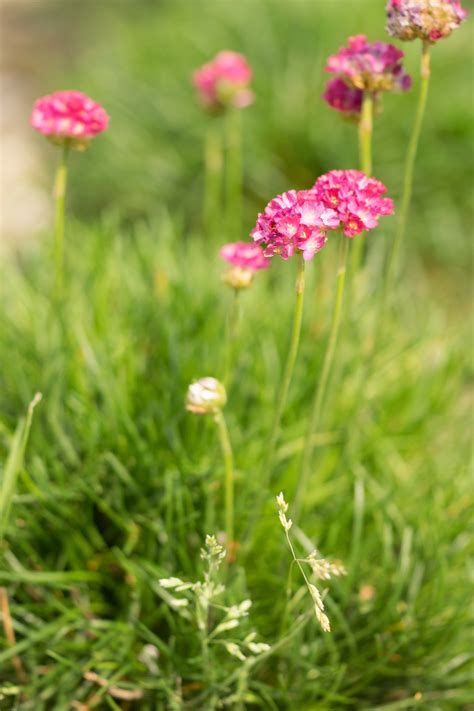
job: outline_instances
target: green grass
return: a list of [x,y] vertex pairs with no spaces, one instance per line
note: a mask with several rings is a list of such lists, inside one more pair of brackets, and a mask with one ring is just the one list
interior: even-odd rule
[[[206,2],[200,14],[191,3],[118,3],[116,13],[98,11],[86,26],[95,38],[108,27],[105,44],[90,43],[66,79],[104,102],[112,115],[110,130],[84,155],[73,156],[66,244],[66,295],[60,309],[54,304],[51,234],[34,250],[11,259],[4,266],[0,336],[0,447],[4,460],[18,445],[21,422],[36,391],[40,391],[23,466],[4,465],[10,508],[0,552],[0,584],[7,589],[17,645],[0,647],[0,708],[39,711],[70,709],[73,699],[95,709],[209,709],[215,696],[235,709],[239,692],[246,708],[321,711],[332,709],[380,709],[467,710],[473,707],[469,568],[471,484],[469,414],[471,410],[472,364],[469,356],[468,173],[468,71],[460,50],[468,42],[465,28],[435,49],[434,76],[403,269],[373,365],[361,388],[361,379],[381,292],[380,265],[396,222],[390,217],[368,238],[371,248],[367,270],[348,309],[302,517],[294,523],[293,539],[302,557],[312,545],[347,564],[348,576],[330,583],[327,607],[334,631],[326,635],[318,628],[304,583],[294,571],[291,598],[286,597],[290,559],[273,497],[283,488],[291,509],[311,399],[323,356],[333,297],[336,253],[332,243],[309,266],[302,341],[272,482],[262,493],[258,477],[272,420],[275,389],[283,366],[294,297],[295,263],[276,261],[243,296],[238,355],[226,410],[236,465],[236,530],[242,545],[237,562],[222,570],[225,606],[253,599],[248,619],[221,639],[238,641],[251,630],[274,648],[252,667],[230,655],[219,641],[210,645],[207,665],[196,626],[171,609],[158,579],[173,576],[192,581],[203,578],[200,551],[206,534],[223,530],[223,468],[213,422],[184,412],[184,397],[190,380],[205,375],[222,376],[225,363],[225,324],[232,294],[220,280],[219,244],[201,234],[201,140],[205,126],[187,86],[189,70],[224,45],[245,51],[256,68],[257,105],[245,113],[246,225],[277,190],[305,186],[327,168],[353,166],[357,158],[354,129],[336,121],[320,102],[323,58],[357,31],[382,37],[383,13],[376,2],[263,2]],[[401,179],[401,158],[415,96],[387,97],[375,141],[375,171],[397,198]],[[122,689],[140,689],[144,698],[126,704],[83,676],[92,670]],[[244,538],[257,496],[266,502],[250,541]],[[29,682],[21,689],[11,661],[20,656]],[[159,650],[155,665],[143,661],[143,647],[152,644]],[[415,47],[407,47],[410,66],[416,71]]]

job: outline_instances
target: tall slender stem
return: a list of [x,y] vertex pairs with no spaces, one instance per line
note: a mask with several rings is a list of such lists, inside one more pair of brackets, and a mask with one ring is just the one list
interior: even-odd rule
[[311,466],[314,447],[314,436],[317,432],[320,425],[323,404],[332,367],[341,323],[344,295],[347,259],[349,239],[342,235],[337,275],[336,292],[335,301],[329,337],[324,357],[322,370],[315,391],[309,425],[306,437],[301,471],[296,491],[294,510],[294,515],[298,516],[302,506],[302,501],[307,485]]
[[423,43],[420,73],[421,77],[419,98],[412,132],[408,146],[405,162],[402,199],[395,234],[387,264],[385,279],[385,291],[388,292],[396,275],[398,255],[405,232],[412,194],[414,170],[418,147],[427,101],[430,73],[430,64],[429,43]]
[[[373,124],[373,109],[374,101],[373,94],[366,90],[363,95],[362,108],[358,127],[359,149],[359,156],[360,170],[370,176],[372,173],[372,146]],[[358,239],[353,241],[352,247],[351,266],[353,275],[357,273],[361,263],[365,244],[365,236],[361,235]]]
[[296,282],[295,290],[296,294],[294,314],[289,348],[282,379],[277,397],[272,427],[267,450],[266,456],[264,460],[264,469],[262,475],[263,481],[258,482],[263,490],[271,477],[280,431],[281,419],[284,411],[298,351],[301,329],[303,311],[305,276],[304,268],[305,264],[302,254],[297,255],[298,262]]
[[227,323],[226,346],[224,375],[223,382],[226,388],[228,387],[231,379],[235,355],[236,345],[238,336],[239,322],[239,296],[240,290],[234,287],[232,297],[232,302],[229,311]]
[[230,235],[239,236],[241,231],[242,193],[242,139],[241,110],[236,108],[229,108],[226,117],[226,197],[227,227]]
[[299,346],[303,311],[305,280],[305,264],[302,253],[297,254],[297,272],[295,289],[296,295],[294,312],[289,347],[282,378],[277,395],[271,432],[258,481],[258,492],[252,506],[252,512],[246,530],[246,541],[250,541],[252,532],[258,520],[267,494],[266,490],[272,474],[280,432],[281,420],[285,407],[295,365]]
[[55,209],[54,251],[55,271],[55,292],[57,299],[61,298],[63,289],[64,273],[64,244],[65,222],[65,201],[67,182],[67,162],[69,151],[69,143],[65,141],[62,149],[60,161],[56,173],[54,187]]
[[210,118],[205,140],[205,184],[204,207],[204,228],[206,233],[206,237],[216,237],[219,226],[219,219],[222,213],[222,184],[223,162],[223,151],[221,129],[221,123],[218,117],[212,117]]
[[224,461],[225,477],[225,521],[226,541],[229,552],[232,552],[232,545],[234,541],[234,472],[232,448],[226,423],[224,416],[221,410],[217,410],[214,416],[215,421],[217,425],[222,453]]

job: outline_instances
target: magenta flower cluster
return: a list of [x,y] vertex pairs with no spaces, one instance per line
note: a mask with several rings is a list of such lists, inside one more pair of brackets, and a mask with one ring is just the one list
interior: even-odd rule
[[393,214],[394,209],[393,200],[382,196],[388,190],[383,183],[357,170],[333,170],[319,177],[310,192],[316,195],[323,205],[337,214],[338,221],[343,230],[344,235],[352,237],[377,226],[379,217]]
[[295,191],[291,190],[273,199],[258,217],[256,226],[251,233],[252,238],[259,244],[264,245],[264,256],[271,257],[277,254],[286,260],[297,252],[301,252],[305,260],[309,260],[326,245],[329,232],[340,228],[348,238],[377,226],[379,217],[393,213],[393,203],[391,199],[382,197],[387,188],[379,181],[355,170],[336,170],[321,176],[310,190]]
[[381,42],[368,42],[364,34],[349,38],[347,47],[341,48],[338,53],[330,56],[324,71],[337,75],[340,79],[344,80],[349,87],[360,90],[374,92],[400,90],[405,91],[411,87],[411,78],[404,72],[401,61],[405,54],[393,45]]
[[59,91],[40,98],[35,102],[31,118],[31,125],[42,134],[58,142],[70,141],[72,146],[81,147],[91,138],[105,130],[108,126],[109,118],[104,108],[80,91]]
[[261,247],[254,243],[248,242],[237,242],[227,244],[222,247],[220,251],[220,256],[231,265],[244,269],[250,270],[254,272],[259,270],[268,268],[270,261],[263,253]]
[[258,215],[256,226],[251,232],[251,236],[257,243],[265,245],[264,254],[267,258],[277,254],[286,260],[298,251],[302,252],[305,260],[310,260],[326,243],[328,229],[335,229],[339,223],[336,212],[330,208],[326,208],[313,193],[307,190],[296,191],[291,190],[273,198],[266,207],[264,212]]
[[468,11],[463,8],[459,0],[389,0],[387,7],[387,30],[390,35],[402,40],[413,40],[418,38],[425,42],[433,43],[451,34],[467,17]]
[[362,108],[363,92],[362,90],[349,86],[343,78],[335,77],[327,82],[326,88],[322,98],[333,108],[351,118],[358,118]]
[[202,102],[207,108],[214,110],[221,110],[229,107],[244,108],[253,103],[254,95],[249,86],[252,76],[252,69],[243,55],[232,51],[222,51],[210,62],[205,64],[194,72],[193,81]]

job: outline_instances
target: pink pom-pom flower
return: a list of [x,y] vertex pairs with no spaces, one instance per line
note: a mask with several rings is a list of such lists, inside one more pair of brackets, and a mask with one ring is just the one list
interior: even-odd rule
[[267,258],[277,254],[286,260],[296,252],[302,252],[305,260],[309,260],[324,247],[327,239],[327,231],[338,227],[340,221],[337,213],[333,208],[322,203],[314,192],[305,190],[297,191],[291,190],[276,197],[268,203],[263,213],[258,215],[256,226],[251,233],[251,237],[259,244],[264,244],[264,254]]
[[402,40],[413,40],[418,38],[425,42],[432,43],[448,36],[467,18],[468,12],[458,0],[389,0],[387,6],[387,30],[390,35]]
[[228,243],[222,247],[220,251],[220,256],[232,266],[223,274],[223,280],[235,289],[242,289],[250,286],[257,271],[270,267],[270,259],[264,256],[262,249],[258,244],[246,242]]
[[68,143],[74,148],[82,149],[86,146],[90,139],[106,129],[109,121],[109,117],[103,107],[81,92],[73,90],[71,91],[59,91],[36,100],[30,120],[32,126],[55,143],[61,144]]
[[368,42],[364,34],[349,38],[347,47],[341,48],[337,54],[331,55],[328,60],[324,71],[335,74],[346,82],[348,86],[360,90],[374,92],[400,90],[405,91],[411,87],[411,77],[404,72],[401,61],[405,54],[393,45],[380,42]]
[[319,177],[310,191],[325,208],[330,210],[336,215],[335,222],[342,227],[344,234],[348,237],[352,237],[366,230],[370,230],[378,226],[378,217],[392,214],[394,210],[393,200],[381,196],[388,190],[384,184],[360,171],[356,170],[333,170]]
[[256,243],[242,242],[237,242],[224,245],[220,251],[220,256],[231,265],[255,271],[268,268],[270,264],[270,260],[264,256],[262,249]]
[[329,80],[327,83],[323,98],[331,107],[345,115],[348,118],[358,119],[362,108],[363,91],[350,86],[341,78],[336,77]]
[[254,95],[249,86],[252,76],[252,69],[243,55],[232,51],[220,51],[211,62],[207,63],[195,71],[193,77],[193,83],[197,90],[202,103],[208,108],[216,111],[231,107],[244,108],[252,104],[254,100]]

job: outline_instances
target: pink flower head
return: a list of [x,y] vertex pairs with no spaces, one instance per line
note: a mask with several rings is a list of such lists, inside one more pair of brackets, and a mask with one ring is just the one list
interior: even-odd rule
[[285,260],[292,256],[295,252],[301,251],[305,260],[310,260],[326,243],[328,230],[337,228],[340,220],[336,211],[329,206],[322,203],[314,192],[303,190],[299,191],[291,190],[276,197],[268,203],[263,213],[258,215],[256,226],[250,234],[256,243],[265,245],[264,254],[266,258],[278,254]]
[[411,78],[404,72],[401,61],[405,54],[393,45],[380,42],[368,42],[364,34],[348,38],[348,47],[341,48],[338,53],[329,57],[324,71],[335,74],[353,88],[372,92],[400,90],[405,91],[411,87]]
[[81,92],[74,91],[60,91],[40,98],[35,102],[30,122],[33,127],[56,143],[62,144],[67,141],[75,148],[83,149],[91,138],[105,130],[108,125],[109,117],[103,107]]
[[418,38],[423,41],[433,43],[440,39],[449,36],[467,17],[468,11],[462,7],[459,0],[389,0],[387,6],[387,30],[389,34],[402,40],[413,40]]
[[237,242],[224,245],[220,251],[220,254],[223,259],[232,265],[240,268],[255,271],[268,268],[270,264],[270,260],[264,256],[262,249],[256,243]]
[[341,78],[336,77],[331,79],[327,82],[326,89],[323,95],[324,100],[333,108],[351,118],[358,118],[360,114],[362,105],[363,91],[350,86]]
[[212,61],[202,66],[194,72],[193,81],[202,102],[207,108],[214,110],[221,110],[231,106],[243,109],[253,103],[254,95],[249,88],[249,84],[252,78],[252,71],[245,57],[241,54],[230,51],[220,51]]
[[334,170],[319,177],[311,191],[319,202],[336,214],[337,218],[337,226],[341,225],[346,236],[352,237],[366,230],[370,230],[377,226],[379,216],[393,214],[393,200],[381,196],[388,190],[383,183],[357,170]]

